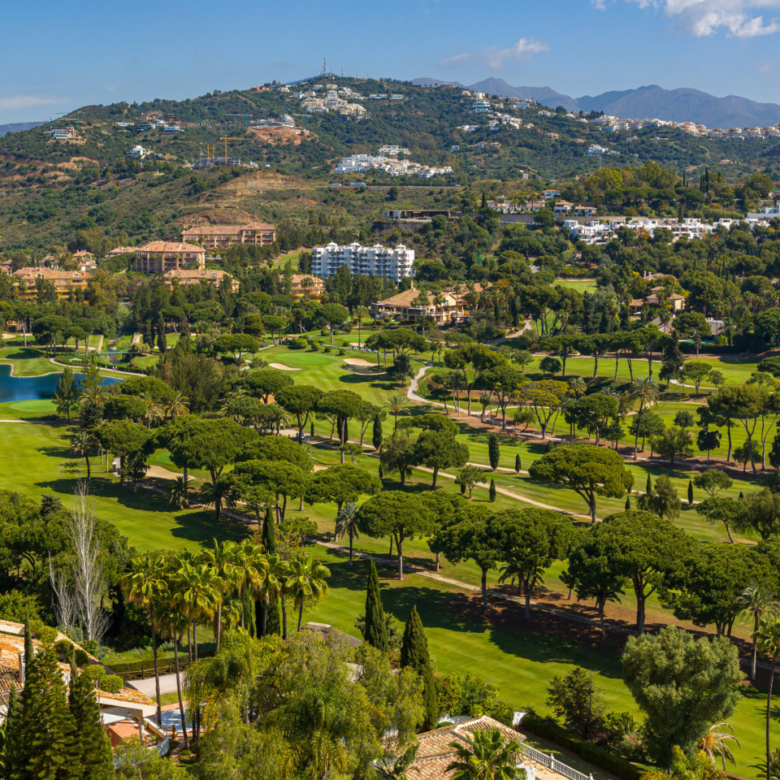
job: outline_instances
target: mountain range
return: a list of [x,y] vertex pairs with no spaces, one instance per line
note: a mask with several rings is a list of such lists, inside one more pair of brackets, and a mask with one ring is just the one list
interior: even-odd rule
[[600,112],[625,118],[655,118],[674,122],[690,121],[713,127],[729,128],[773,125],[780,123],[780,105],[769,103],[760,103],[741,97],[732,95],[720,98],[692,88],[664,89],[656,84],[623,91],[611,91],[595,96],[585,96],[574,98],[547,87],[512,86],[502,79],[491,78],[466,86],[456,82],[443,82],[429,78],[414,79],[413,84],[428,86],[446,83],[476,91],[507,97],[529,98],[553,108],[561,106],[570,111]]
[[24,122],[0,125],[0,137],[12,132],[17,132],[33,128],[45,124],[45,121],[39,121],[37,122]]

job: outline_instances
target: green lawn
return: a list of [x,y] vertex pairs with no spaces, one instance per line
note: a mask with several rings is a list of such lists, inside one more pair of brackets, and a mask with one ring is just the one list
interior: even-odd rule
[[553,286],[562,286],[560,287],[575,289],[581,293],[594,291],[597,286],[595,280],[563,279],[556,279]]
[[[515,608],[483,616],[472,593],[412,574],[403,584],[387,579],[384,592],[385,605],[398,620],[406,620],[413,603],[420,609],[436,664],[442,672],[471,671],[496,681],[503,697],[518,709],[530,705],[545,712],[545,689],[552,677],[579,665],[593,670],[612,709],[636,711],[621,679],[618,656],[570,641],[524,630]],[[163,496],[140,488],[137,493],[102,472],[98,457],[92,457],[92,496],[99,516],[114,523],[138,550],[195,550],[213,537],[240,539],[252,530],[245,525],[224,519],[216,524],[212,510],[174,510]],[[84,460],[71,457],[67,445],[74,428],[60,422],[56,424],[1,423],[4,445],[0,458],[0,486],[36,497],[52,491],[67,502],[77,479],[85,477]],[[373,358],[362,353],[318,353],[275,347],[258,353],[268,362],[279,362],[301,370],[289,373],[296,383],[312,384],[325,389],[350,389],[379,405],[399,387],[382,376],[361,375],[345,369],[344,357]],[[311,549],[332,567],[331,594],[322,605],[307,611],[305,619],[333,624],[354,634],[354,618],[363,609],[365,574],[362,562],[350,567],[342,555],[317,547]],[[731,721],[743,746],[737,757],[743,775],[760,755],[763,695],[746,688],[746,696]],[[496,471],[485,479],[495,478],[498,486],[561,509],[585,513],[585,505],[574,492],[533,482],[528,476]],[[53,367],[37,349],[21,355],[16,347],[0,351],[0,360],[12,361],[23,375],[35,375]],[[511,469],[519,452],[524,470],[542,453],[542,443],[505,441],[501,448],[501,465]],[[0,405],[0,419],[33,419],[52,414],[50,401],[26,401]],[[709,527],[694,511],[685,510],[677,523],[702,541],[725,538],[720,528]],[[471,461],[487,464],[487,433],[461,423],[459,436],[469,444]],[[424,539],[406,541],[406,561],[432,569],[434,557]],[[303,514],[316,521],[321,534],[332,531],[335,505],[306,506]],[[442,574],[477,586],[479,571],[469,561],[455,565],[445,562]],[[635,488],[643,491],[648,471],[655,477],[668,470],[640,463],[628,465],[635,474]],[[358,550],[387,554],[387,540],[362,537],[354,543]],[[407,489],[418,492],[430,490],[431,475],[415,469]],[[315,457],[322,466],[338,462],[341,454],[326,446],[316,446]],[[623,509],[623,499],[599,499],[599,517]],[[564,590],[558,578],[562,565],[557,563],[546,573],[545,584],[550,590]],[[684,497],[689,472],[672,469],[671,476]],[[159,451],[149,462],[176,472],[165,451]],[[496,510],[519,505],[513,499],[498,494]],[[377,459],[363,455],[359,464],[376,473]],[[658,410],[672,417],[680,403],[669,402]],[[651,599],[648,620],[661,615],[660,605]],[[451,480],[440,478],[441,489],[454,493],[458,489]],[[754,489],[749,483],[738,481],[730,494]],[[319,420],[315,432],[327,437],[330,425]],[[486,501],[486,489],[474,490],[475,500]],[[393,430],[392,416],[383,423],[386,437]],[[397,482],[387,479],[385,489],[398,489]],[[410,411],[414,414],[425,412],[427,407],[415,406]],[[627,593],[623,606],[633,607],[633,600]],[[492,571],[488,582],[495,585],[496,573]],[[352,439],[360,433],[351,425]],[[196,482],[207,475],[195,473]]]
[[[493,611],[485,618],[467,601],[462,593],[442,583],[409,574],[404,583],[384,578],[382,596],[385,609],[401,622],[407,620],[412,607],[416,605],[426,630],[430,652],[439,671],[444,673],[469,671],[497,683],[502,698],[518,710],[531,705],[539,713],[547,713],[546,688],[554,676],[566,673],[577,665],[592,671],[610,709],[630,712],[639,719],[635,703],[623,683],[618,656],[557,637],[520,630]],[[364,610],[366,565],[357,561],[351,568],[343,556],[320,550],[317,554],[331,569],[331,593],[323,603],[305,612],[304,619],[331,624],[355,636],[360,636],[354,627],[355,616]],[[730,721],[742,747],[734,750],[737,766],[734,771],[744,776],[752,775],[751,768],[762,756],[764,733],[765,693],[745,687],[743,698]],[[773,720],[773,746],[780,740],[780,726]],[[385,578],[389,571],[380,569],[380,577]]]

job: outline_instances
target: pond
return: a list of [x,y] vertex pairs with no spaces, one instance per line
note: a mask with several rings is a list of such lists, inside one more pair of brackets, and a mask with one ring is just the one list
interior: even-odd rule
[[[50,399],[55,391],[61,375],[59,372],[35,377],[17,377],[11,376],[12,366],[8,364],[0,365],[0,403],[21,401]],[[104,377],[101,384],[112,385],[122,380],[115,377]],[[77,383],[85,377],[83,373],[74,374]]]

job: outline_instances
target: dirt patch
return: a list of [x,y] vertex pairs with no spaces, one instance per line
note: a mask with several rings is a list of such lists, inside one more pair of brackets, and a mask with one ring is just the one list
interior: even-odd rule
[[312,135],[309,131],[301,128],[288,128],[249,128],[248,132],[258,143],[283,144],[300,145],[302,141]]
[[269,191],[284,190],[311,189],[311,184],[303,180],[277,174],[262,172],[254,172],[225,183],[218,188],[219,192],[242,194],[256,194]]
[[68,162],[57,163],[57,167],[72,170],[77,170],[81,168],[77,163],[90,163],[97,166],[98,162],[90,158],[82,156],[72,156]]
[[175,221],[180,224],[190,227],[208,225],[243,225],[251,223],[257,220],[256,216],[246,211],[236,208],[225,208],[223,209],[209,209],[178,217]]
[[269,363],[269,367],[279,370],[286,371],[298,371],[302,369],[298,368],[290,367],[284,364],[275,362]]

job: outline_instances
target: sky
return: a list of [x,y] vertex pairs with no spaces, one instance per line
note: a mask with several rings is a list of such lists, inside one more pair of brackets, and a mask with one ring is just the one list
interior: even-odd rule
[[392,4],[349,0],[332,3],[310,1],[249,3],[236,0],[128,0],[122,3],[75,0],[71,3],[37,0],[33,3],[5,3],[0,66],[0,124],[48,119],[87,104],[194,97],[215,90],[244,89],[276,79],[285,82],[317,75],[326,59],[328,70],[347,75],[410,79],[426,76],[470,84],[489,77],[502,78],[514,86],[547,86],[574,97],[655,84],[665,88],[692,87],[721,97],[732,94],[763,102],[780,102],[780,0],[491,0],[396,0]]

